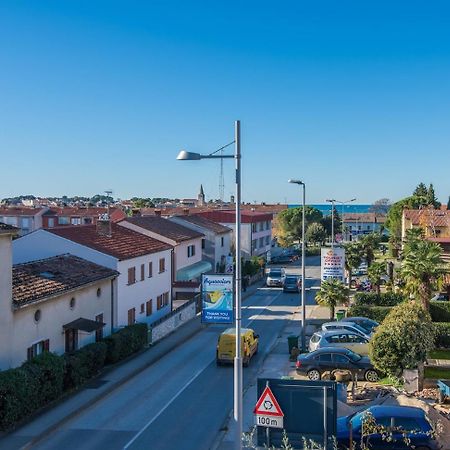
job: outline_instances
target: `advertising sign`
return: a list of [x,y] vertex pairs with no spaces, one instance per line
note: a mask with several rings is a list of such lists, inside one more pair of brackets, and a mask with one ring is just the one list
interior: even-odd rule
[[344,248],[340,247],[329,248],[324,246],[321,250],[321,279],[322,281],[330,279],[337,279],[342,282],[344,282],[345,253]]
[[234,265],[233,258],[232,256],[227,256],[226,259],[226,264],[225,273],[229,274],[233,274],[234,271],[233,268]]
[[202,275],[202,323],[209,323],[228,324],[233,323],[233,275]]

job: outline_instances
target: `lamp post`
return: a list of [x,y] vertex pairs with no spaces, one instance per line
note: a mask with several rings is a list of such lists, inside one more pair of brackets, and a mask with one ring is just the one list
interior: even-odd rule
[[292,179],[287,180],[289,183],[301,185],[303,189],[302,202],[302,250],[301,261],[302,265],[301,274],[302,279],[301,286],[301,295],[302,317],[301,343],[302,351],[306,351],[306,338],[305,334],[306,322],[305,288],[305,184],[303,181]]
[[[236,228],[235,233],[235,291],[236,295],[235,320],[235,332],[236,336],[234,366],[234,418],[236,431],[235,438],[235,449],[242,450],[243,412],[243,373],[241,343],[241,260],[240,256],[241,252],[241,216],[240,212],[241,198],[241,155],[240,122],[238,119],[235,123],[235,139],[230,143],[222,147],[209,155],[203,155],[185,151],[181,151],[177,157],[177,160],[225,159],[230,158],[235,158],[235,183],[236,187],[235,210],[235,224]],[[235,143],[235,155],[223,155],[221,150]]]
[[331,228],[332,226],[331,235],[331,244],[332,250],[334,247],[334,205],[336,201],[335,199],[326,199],[326,202],[330,202],[332,206],[332,217]]
[[342,206],[342,232],[344,237],[343,240],[345,240],[344,221],[344,205],[352,202],[356,201],[356,198],[353,198],[347,201],[343,201],[335,200],[336,202],[341,204]]

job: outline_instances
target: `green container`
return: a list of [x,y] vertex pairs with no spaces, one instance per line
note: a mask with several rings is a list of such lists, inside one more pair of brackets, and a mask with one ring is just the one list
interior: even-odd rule
[[336,319],[338,320],[342,320],[345,316],[346,315],[346,311],[344,310],[338,310],[336,313]]
[[291,352],[294,347],[298,348],[298,338],[300,337],[293,335],[289,336],[288,337],[288,342],[289,354],[291,354]]

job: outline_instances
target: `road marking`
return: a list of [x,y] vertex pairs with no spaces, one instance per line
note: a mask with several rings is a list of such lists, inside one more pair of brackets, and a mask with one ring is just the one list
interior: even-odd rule
[[124,450],[128,449],[144,432],[170,405],[176,400],[193,381],[206,369],[203,368],[197,372],[194,376],[190,378],[180,391],[154,416],[128,443],[124,446]]

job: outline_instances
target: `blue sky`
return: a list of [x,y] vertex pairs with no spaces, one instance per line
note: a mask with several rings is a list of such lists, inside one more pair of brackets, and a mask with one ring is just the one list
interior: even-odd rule
[[[332,196],[343,201],[356,196],[358,203],[368,203],[385,196],[395,201],[409,194],[420,181],[433,182],[439,199],[446,202],[450,193],[449,177],[450,157],[450,4],[446,1],[257,1],[71,1],[38,1],[2,0],[0,10],[0,197],[31,193],[38,195],[93,195],[111,187],[117,197],[145,196],[194,197],[202,182],[208,199],[219,197],[219,161],[181,162],[174,160],[181,147],[207,154],[233,139],[234,119],[242,121],[243,201],[298,203],[299,187],[287,184],[287,178],[303,178],[307,184],[307,201],[317,204]],[[225,198],[234,192],[232,161],[225,161]]]

